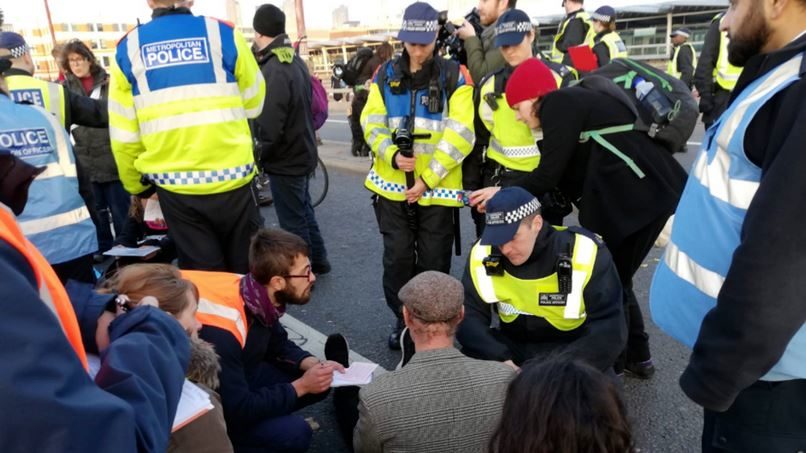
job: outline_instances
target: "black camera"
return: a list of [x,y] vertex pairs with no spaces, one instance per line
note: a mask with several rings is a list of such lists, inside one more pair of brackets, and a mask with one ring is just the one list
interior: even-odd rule
[[403,156],[408,157],[413,157],[412,147],[413,149],[414,135],[411,126],[411,117],[409,116],[402,117],[398,126],[393,135],[393,142],[398,148]]
[[499,251],[495,250],[487,257],[483,258],[482,263],[484,267],[485,271],[488,276],[500,276],[504,274],[504,269],[502,261],[502,256]]
[[[448,10],[440,12],[438,16],[439,31],[436,42],[435,52],[439,52],[443,50],[453,59],[462,64],[467,64],[467,56],[460,38],[455,35],[457,28],[453,23],[448,20]],[[465,15],[464,19],[472,25],[477,36],[480,36],[483,29],[481,25],[478,11],[475,7],[472,11]]]

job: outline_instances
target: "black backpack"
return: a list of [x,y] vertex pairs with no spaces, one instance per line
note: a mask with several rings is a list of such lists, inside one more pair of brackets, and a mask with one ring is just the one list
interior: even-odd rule
[[[610,95],[628,107],[634,113],[636,120],[631,124],[611,127],[596,131],[585,131],[579,139],[584,140],[592,139],[630,164],[624,155],[605,139],[604,135],[635,130],[645,132],[654,140],[664,145],[671,154],[683,150],[695,127],[699,114],[698,106],[690,90],[681,80],[642,62],[624,58],[617,58],[606,65],[585,75],[577,85]],[[655,121],[651,112],[639,101],[633,86],[638,77],[652,83],[657,91],[668,100],[673,107],[668,116],[661,121]],[[641,173],[632,163],[631,167],[641,178]]]
[[342,67],[341,79],[349,86],[354,86],[358,84],[360,76],[364,68],[373,55],[372,49],[364,47],[357,49],[357,53],[346,62]]

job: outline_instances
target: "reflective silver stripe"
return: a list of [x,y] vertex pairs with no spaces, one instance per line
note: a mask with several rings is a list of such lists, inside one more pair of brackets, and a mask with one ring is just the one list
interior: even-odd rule
[[465,156],[459,149],[450,143],[442,139],[437,146],[437,148],[450,156],[456,163],[460,163],[464,160]]
[[391,139],[392,138],[386,138],[380,143],[378,147],[377,152],[379,159],[384,159],[385,154],[387,149],[394,144],[393,143]]
[[[495,293],[492,277],[488,275],[484,267],[485,266],[475,266],[473,269],[476,279],[476,283],[479,290],[479,294],[482,300],[487,303],[490,304],[498,302],[498,299]],[[478,263],[482,263],[483,259],[489,255],[490,247],[477,244],[472,249],[472,261]]]
[[63,116],[61,97],[63,86],[48,82],[47,83],[50,101],[50,111],[57,119],[59,124],[59,128],[65,128],[65,119]]
[[127,54],[130,60],[132,74],[134,75],[140,95],[146,94],[150,92],[144,63],[141,55],[139,41],[139,28],[134,28],[127,36]]
[[168,117],[159,118],[141,123],[140,128],[142,134],[146,135],[169,131],[174,129],[214,124],[231,121],[246,120],[246,115],[243,107],[233,108],[186,113]]
[[752,201],[759,186],[758,182],[734,179],[729,178],[730,156],[718,143],[715,157],[709,165],[707,153],[701,153],[696,162],[691,174],[704,186],[708,189],[712,196],[740,209],[747,209]]
[[386,125],[387,115],[377,114],[371,114],[366,116],[365,120],[362,124],[362,127],[366,128],[368,123],[382,124]]
[[77,177],[77,174],[75,165],[70,165],[68,160],[68,166],[64,167],[58,163],[51,163],[46,166],[44,171],[38,175],[37,174],[36,180],[42,180],[47,179],[55,177]]
[[220,25],[218,21],[209,17],[205,17],[205,21],[210,58],[217,83],[226,83],[226,74],[223,67],[223,58],[222,41],[220,31]]
[[371,130],[369,135],[367,139],[367,144],[371,147],[379,135],[383,134],[387,136],[391,136],[391,132],[387,128],[383,127],[376,127]]
[[116,141],[122,143],[140,143],[141,141],[139,132],[134,131],[129,131],[114,127],[110,125],[109,129],[110,137],[111,141]]
[[674,274],[691,284],[700,291],[712,298],[716,299],[721,288],[724,282],[724,278],[718,273],[705,268],[699,264],[678,248],[679,247],[671,241],[667,246],[664,258],[664,262]]
[[63,213],[37,219],[35,219],[20,223],[20,227],[26,236],[48,232],[66,226],[76,224],[82,221],[90,219],[90,215],[85,205],[81,207],[64,213]]
[[108,99],[108,109],[109,113],[113,113],[132,121],[137,121],[136,110],[132,107],[125,107],[113,99]]
[[491,138],[489,150],[496,152],[510,158],[517,158],[536,157],[542,155],[536,145],[516,147],[503,147],[495,138]]
[[179,101],[188,101],[201,98],[228,97],[241,97],[240,90],[237,84],[233,82],[231,83],[221,84],[211,83],[186,85],[162,89],[152,92],[144,94],[140,94],[134,97],[135,108],[139,110],[144,108],[167,103]]
[[[441,132],[443,129],[443,125],[441,120],[434,120],[423,118],[417,118],[417,116],[414,120],[414,128],[417,129],[426,130],[434,132]],[[391,129],[395,129],[399,127],[402,117],[389,117],[388,120],[388,127]]]
[[209,315],[223,318],[233,322],[241,335],[241,339],[245,344],[246,338],[246,330],[245,323],[241,315],[240,311],[234,308],[214,303],[204,298],[200,298],[198,304],[198,312]]
[[437,175],[439,179],[443,179],[448,174],[448,170],[438,161],[436,159],[432,159],[429,164],[429,169]]
[[734,82],[738,80],[740,74],[732,74],[728,72],[724,72],[728,69],[722,68],[718,71],[718,76],[723,79],[727,81]]
[[244,90],[243,89],[242,97],[245,103],[246,102],[257,96],[259,94],[261,83],[265,83],[261,72],[258,70],[255,78],[256,80],[254,84]]
[[472,145],[474,144],[475,140],[475,135],[470,129],[466,127],[461,123],[453,119],[448,118],[445,123],[446,128],[451,129],[463,138],[467,142]]
[[489,123],[490,129],[492,129],[494,122],[494,115],[493,111],[487,103],[482,101],[479,107],[479,113],[480,117],[484,122]]
[[419,143],[415,142],[412,147],[415,156],[422,155],[432,155],[436,149],[436,145],[431,144]]
[[580,313],[584,288],[584,285],[588,277],[587,271],[577,270],[577,266],[587,269],[593,265],[593,260],[597,249],[595,244],[592,239],[576,233],[573,256],[575,266],[572,275],[572,289],[567,298],[567,302],[564,311],[564,319],[578,319],[585,316],[585,313]]

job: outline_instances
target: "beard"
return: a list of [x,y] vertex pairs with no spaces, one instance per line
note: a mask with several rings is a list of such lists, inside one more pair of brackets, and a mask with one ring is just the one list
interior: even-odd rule
[[761,53],[764,46],[768,41],[771,31],[762,14],[762,6],[754,4],[748,13],[747,19],[741,28],[742,32],[738,32],[734,35],[730,36],[730,40],[728,46],[728,59],[731,64],[735,66],[743,67],[750,58]]
[[292,289],[287,286],[286,288],[273,294],[276,302],[285,306],[290,305],[305,305],[310,301],[312,285],[310,286],[299,294],[295,294]]

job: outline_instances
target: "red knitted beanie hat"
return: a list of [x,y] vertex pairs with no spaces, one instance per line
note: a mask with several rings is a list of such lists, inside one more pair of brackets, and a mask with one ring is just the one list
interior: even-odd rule
[[542,61],[532,58],[522,63],[514,70],[507,83],[505,91],[507,102],[511,108],[522,101],[541,97],[558,89],[553,73]]

